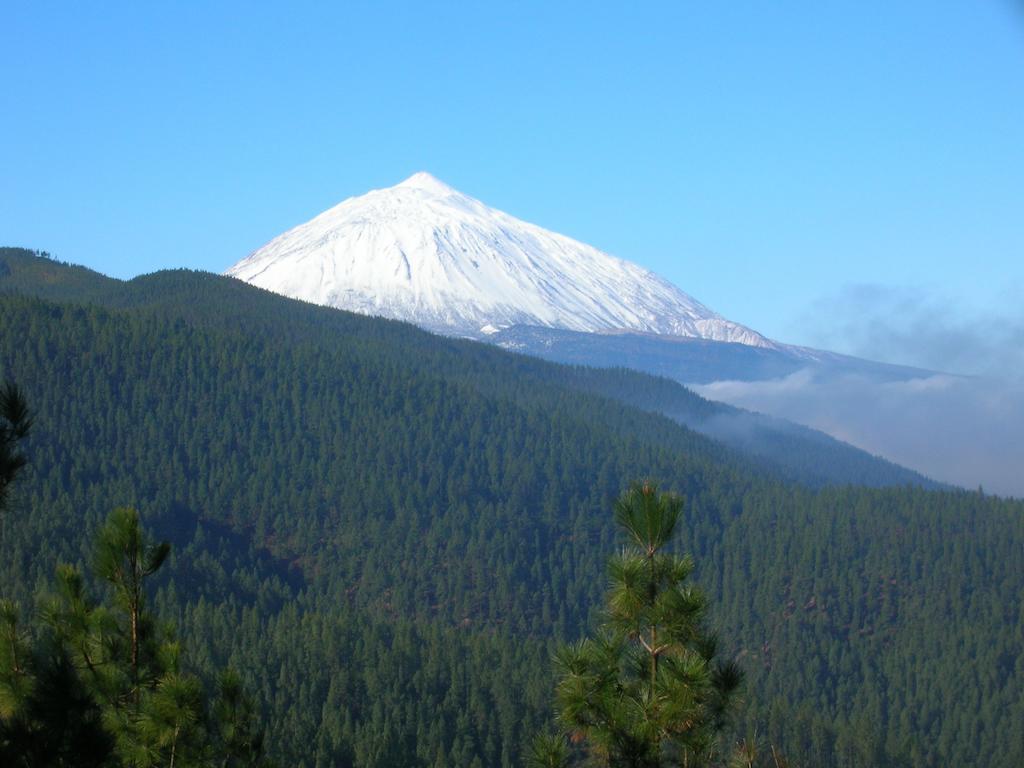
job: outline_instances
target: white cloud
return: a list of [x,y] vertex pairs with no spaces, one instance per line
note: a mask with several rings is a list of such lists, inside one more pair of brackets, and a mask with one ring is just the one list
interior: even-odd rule
[[782,379],[757,382],[721,381],[693,388],[704,396],[814,427],[863,449],[919,471],[938,480],[972,488],[982,485],[988,492],[1024,497],[1024,383],[985,378],[939,375],[894,382],[882,382],[858,375],[828,376],[806,368]]

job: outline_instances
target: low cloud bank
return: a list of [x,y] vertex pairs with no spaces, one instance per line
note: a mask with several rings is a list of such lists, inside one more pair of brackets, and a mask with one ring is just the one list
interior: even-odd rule
[[813,303],[796,326],[811,346],[843,352],[868,359],[941,371],[1009,380],[1024,380],[1024,305],[1020,300],[1024,285],[1011,280],[992,299],[989,306],[980,309],[966,307],[954,297],[935,296],[919,287],[853,284]]
[[883,382],[859,375],[831,375],[808,368],[781,379],[755,382],[723,381],[691,387],[706,397],[780,417],[821,430],[837,438],[939,480],[972,489],[982,486],[986,492],[1024,497],[1024,382],[942,374],[896,382]]

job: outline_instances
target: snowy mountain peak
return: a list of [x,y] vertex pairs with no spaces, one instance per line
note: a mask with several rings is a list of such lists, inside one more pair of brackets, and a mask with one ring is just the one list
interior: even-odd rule
[[230,268],[226,274],[290,297],[367,314],[405,320],[442,333],[480,337],[514,325],[535,326],[599,333],[636,332],[734,342],[770,348],[775,344],[749,328],[726,320],[654,273],[574,240],[520,220],[458,192],[426,172],[419,172],[397,185],[346,200],[309,221],[287,231]]
[[425,192],[441,195],[451,194],[457,191],[427,172],[423,171],[414,174],[391,189],[398,189],[402,188],[419,190]]

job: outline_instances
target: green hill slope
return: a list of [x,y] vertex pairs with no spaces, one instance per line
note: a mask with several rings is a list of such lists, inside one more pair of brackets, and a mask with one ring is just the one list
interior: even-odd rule
[[156,599],[161,612],[179,626],[197,668],[239,667],[263,709],[277,755],[285,765],[513,765],[530,732],[546,718],[552,680],[548,657],[553,641],[581,635],[605,588],[604,562],[614,548],[610,502],[634,477],[649,476],[689,498],[681,537],[695,557],[725,643],[748,670],[748,687],[737,731],[755,730],[804,765],[1018,765],[1024,757],[1024,646],[1020,595],[1024,593],[1024,505],[966,492],[913,488],[807,487],[660,416],[620,403],[608,379],[426,334],[407,326],[301,305],[210,275],[174,271],[88,291],[82,303],[16,295],[0,296],[0,373],[23,384],[38,414],[29,449],[33,462],[2,524],[0,579],[4,594],[28,601],[59,560],[86,560],[91,533],[113,505],[137,504],[150,527],[176,545]]
[[478,343],[434,336],[402,323],[369,318],[289,300],[237,281],[206,273],[181,270],[153,273],[122,283],[86,269],[52,262],[23,249],[0,248],[0,292],[90,303],[114,308],[146,311],[217,331],[231,330],[285,343],[333,348],[341,336],[352,342],[386,345],[394,359],[412,358],[480,389],[505,393],[517,387],[582,390],[615,399],[646,411],[663,414],[684,425],[708,435],[746,457],[747,461],[773,474],[812,485],[852,483],[876,486],[915,484],[924,487],[941,487],[927,478],[810,429],[706,400],[676,382],[632,371],[561,366],[526,357],[516,357]]

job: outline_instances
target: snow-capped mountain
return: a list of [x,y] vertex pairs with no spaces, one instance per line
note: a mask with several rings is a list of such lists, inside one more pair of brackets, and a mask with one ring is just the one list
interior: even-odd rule
[[283,234],[231,267],[226,273],[260,287],[297,299],[367,314],[403,320],[443,333],[478,337],[516,326],[535,326],[601,334],[627,332],[705,339],[772,348],[777,346],[753,330],[723,318],[653,272],[582,243],[518,219],[463,194],[426,173],[418,173],[398,185],[347,200]]

